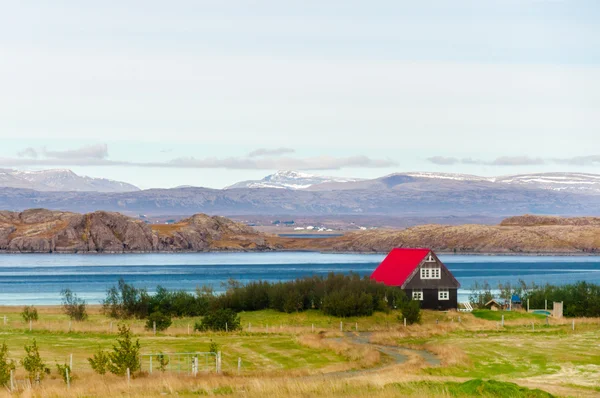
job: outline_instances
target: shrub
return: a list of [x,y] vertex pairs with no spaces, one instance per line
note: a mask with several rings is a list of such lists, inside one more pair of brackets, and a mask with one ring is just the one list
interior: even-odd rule
[[103,376],[107,372],[109,363],[110,363],[110,359],[108,355],[105,351],[99,349],[97,353],[93,355],[93,357],[88,359],[90,365],[95,372]]
[[323,307],[322,309],[325,314],[341,317],[356,316],[365,316],[372,315],[374,308],[372,295],[362,292],[361,293],[344,290],[343,291],[331,292],[323,301]]
[[419,323],[421,319],[421,314],[420,301],[416,300],[410,300],[404,304],[401,310],[402,312],[402,317],[406,319],[407,324],[412,325],[410,324]]
[[68,315],[70,319],[78,321],[85,321],[88,317],[86,309],[86,302],[82,299],[78,298],[70,289],[65,289],[61,291],[63,309],[66,315]]
[[113,374],[122,376],[125,375],[128,367],[131,373],[133,373],[141,368],[141,364],[139,356],[140,346],[139,340],[133,341],[132,334],[129,328],[125,325],[119,325],[119,337],[117,340],[117,345],[113,345],[113,351],[108,354],[109,359],[108,370]]
[[25,322],[34,321],[38,321],[39,318],[37,309],[33,306],[24,306],[23,311],[22,310],[21,315]]
[[103,310],[105,314],[111,317],[121,319],[125,319],[133,317],[141,318],[145,318],[149,315],[150,297],[145,289],[137,289],[132,285],[128,284],[121,278],[118,283],[117,287],[114,286],[107,290],[107,296],[103,302]]
[[218,309],[205,315],[200,322],[196,322],[193,330],[204,331],[208,330],[215,331],[226,331],[224,330],[232,331],[240,329],[241,327],[240,319],[236,312],[230,309]]
[[165,372],[169,363],[169,360],[167,356],[162,353],[161,353],[157,355],[158,365],[159,365],[159,369],[161,372]]
[[210,344],[209,345],[209,350],[208,352],[216,354],[219,350],[219,345],[211,340]]
[[10,374],[11,370],[15,370],[15,365],[13,361],[8,359],[8,347],[4,342],[0,347],[0,386],[5,386],[9,383],[10,379]]
[[40,380],[41,380],[45,374],[49,374],[50,370],[43,362],[39,353],[37,343],[34,338],[32,345],[24,347],[26,355],[21,361],[21,363],[24,368],[28,373],[30,381],[36,380],[38,376]]
[[74,378],[72,374],[70,366],[66,364],[62,365],[60,364],[56,364],[58,373],[62,378],[65,383],[67,383],[67,369],[68,371],[70,381]]
[[171,326],[172,322],[170,317],[159,312],[153,312],[148,318],[145,327],[148,330],[153,330],[155,322],[156,326],[156,331],[163,331],[167,329]]

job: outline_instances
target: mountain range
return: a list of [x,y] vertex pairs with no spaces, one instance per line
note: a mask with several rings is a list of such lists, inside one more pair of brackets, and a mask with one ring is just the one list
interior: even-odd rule
[[128,183],[101,178],[95,178],[84,176],[79,176],[72,171],[67,169],[55,169],[35,171],[23,171],[8,169],[0,169],[0,187],[19,188],[31,189],[38,191],[81,191],[104,192],[128,192],[139,191],[138,187]]
[[0,210],[22,210],[41,207],[65,211],[92,212],[97,210],[116,211],[132,214],[165,215],[188,215],[198,213],[226,215],[375,215],[389,217],[440,216],[469,216],[474,215],[502,217],[528,213],[554,215],[600,215],[600,175],[577,173],[544,173],[490,178],[458,174],[428,173],[398,173],[370,180],[338,179],[308,175],[304,173],[281,173],[265,178],[270,182],[276,181],[279,186],[249,187],[253,182],[235,184],[227,189],[215,189],[196,187],[184,187],[169,189],[132,190],[128,192],[94,192],[78,190],[52,191],[10,187],[0,188]]

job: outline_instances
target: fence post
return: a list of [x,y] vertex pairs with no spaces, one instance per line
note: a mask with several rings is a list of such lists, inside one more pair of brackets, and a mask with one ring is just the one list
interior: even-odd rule
[[153,321],[153,333],[155,337],[156,335],[156,321]]
[[7,318],[5,314],[4,316],[4,325],[8,324],[7,323]]
[[547,300],[545,300],[545,311],[547,311]]
[[404,316],[404,327],[408,326],[407,325],[407,320]]
[[314,322],[312,325],[312,332],[314,332]]
[[504,327],[504,315],[502,315],[501,318],[501,326]]
[[238,376],[241,372],[241,366],[242,362],[241,357],[238,357]]
[[250,333],[251,329],[251,324],[249,321],[248,326],[248,330]]
[[72,328],[72,322],[73,321],[69,320],[69,334],[71,332]]
[[187,327],[187,333],[189,336],[190,332],[190,325],[188,322]]
[[461,318],[462,317],[458,316],[458,322],[461,323]]
[[343,329],[343,323],[344,322],[340,321],[340,330],[342,333]]
[[113,327],[113,323],[111,320],[110,325],[109,333],[112,333]]
[[572,323],[572,329],[574,332],[575,328],[575,321],[573,318]]
[[228,332],[228,323],[227,321],[225,325],[226,327],[226,332]]
[[533,323],[532,321],[532,331],[535,331],[534,321]]
[[196,376],[197,375],[199,366],[198,361],[199,363],[198,358],[198,356],[194,357],[194,371],[195,369],[194,376]]
[[131,375],[130,372],[130,368],[127,368],[127,383],[129,388],[130,386],[130,379]]
[[11,392],[15,390],[14,374],[14,370],[10,370],[10,388]]
[[70,381],[69,368],[66,368],[65,370],[65,374],[66,378],[67,388],[70,389]]
[[149,373],[152,374],[153,372],[153,357],[154,356],[150,355],[149,368]]
[[358,324],[356,321],[355,325],[355,329],[358,333]]
[[527,312],[529,312],[530,308],[530,306],[529,297],[527,300]]
[[219,373],[220,374],[222,370],[221,353],[221,351],[218,351],[217,354],[217,373]]
[[32,321],[30,318],[29,323],[29,330],[31,333],[32,329]]
[[71,352],[69,359],[69,367],[72,371],[73,367],[73,355]]

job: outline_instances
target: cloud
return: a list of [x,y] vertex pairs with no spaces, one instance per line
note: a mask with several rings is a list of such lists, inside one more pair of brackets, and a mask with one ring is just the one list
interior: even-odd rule
[[38,157],[38,153],[34,148],[30,147],[29,147],[17,153],[19,154],[16,154],[20,157],[36,158]]
[[505,166],[514,166],[535,165],[542,165],[546,163],[544,159],[538,158],[531,158],[527,156],[503,156],[505,157],[500,157],[494,160],[493,162],[489,163],[490,165]]
[[582,166],[594,166],[600,164],[600,155],[591,155],[587,156],[581,156],[569,158],[557,159],[552,160],[557,163],[564,164]]
[[16,154],[20,157],[23,158],[23,157],[36,159],[40,157],[48,159],[61,159],[65,160],[74,159],[104,159],[108,157],[108,148],[107,144],[92,144],[94,145],[83,146],[79,148],[66,150],[49,150],[45,147],[38,149],[32,147],[28,147]]
[[55,159],[104,159],[108,157],[108,148],[107,144],[95,144],[93,145],[83,146],[79,148],[75,149],[59,151],[54,150],[54,151],[43,148],[42,153],[44,157]]
[[202,159],[190,158],[181,158],[175,159],[167,164],[146,164],[146,166],[155,167],[203,168],[247,169],[261,169],[268,170],[272,169],[297,170],[332,170],[352,167],[369,168],[380,168],[393,166],[397,164],[391,160],[375,159],[364,156],[341,157],[319,156],[321,157],[299,158],[284,157],[282,158],[261,158],[257,159],[249,158],[206,158]]
[[453,157],[434,156],[427,159],[431,163],[439,165],[454,165],[458,164],[475,165],[502,166],[516,166],[539,165],[546,164],[547,161],[541,158],[533,158],[526,156],[502,156],[490,161],[470,158],[463,158],[461,159]]
[[284,154],[295,153],[295,150],[291,148],[280,147],[280,148],[269,149],[267,148],[260,148],[253,151],[248,154],[248,157],[275,156],[284,155]]
[[453,165],[461,162],[461,160],[457,158],[451,157],[436,156],[426,159],[430,162],[439,165]]
[[336,157],[332,156],[321,156],[304,158],[276,156],[277,154],[295,152],[289,148],[267,149],[259,149],[252,152],[246,157],[234,157],[222,158],[210,157],[206,158],[184,157],[161,162],[138,162],[115,160],[108,159],[108,149],[106,144],[97,144],[70,150],[56,151],[50,151],[45,148],[38,150],[27,148],[19,153],[19,158],[0,158],[0,166],[18,167],[22,166],[43,166],[47,167],[64,166],[111,166],[153,168],[219,169],[246,170],[275,170],[279,169],[298,170],[335,170],[345,168],[381,168],[395,166],[395,162],[389,159],[375,159],[365,156]]

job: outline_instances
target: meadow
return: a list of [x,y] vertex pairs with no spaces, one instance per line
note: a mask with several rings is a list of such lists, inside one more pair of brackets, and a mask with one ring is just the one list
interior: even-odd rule
[[[599,396],[600,389],[600,318],[575,318],[575,331],[571,318],[554,319],[518,312],[495,313],[490,311],[468,313],[423,311],[421,324],[404,326],[397,311],[377,312],[372,316],[341,318],[324,315],[321,311],[311,310],[289,314],[267,310],[240,313],[243,330],[234,332],[193,332],[193,325],[197,318],[177,318],[168,330],[156,334],[144,328],[144,320],[125,320],[140,341],[142,354],[159,353],[208,352],[210,343],[217,343],[222,354],[222,374],[216,374],[213,356],[200,365],[200,374],[193,376],[184,362],[174,364],[164,372],[148,372],[148,363],[144,361],[142,371],[128,382],[126,378],[109,375],[99,376],[92,371],[87,359],[100,348],[110,349],[116,340],[118,322],[102,315],[99,307],[89,307],[89,320],[81,322],[70,321],[59,307],[38,307],[39,320],[31,325],[20,318],[18,307],[0,307],[0,343],[7,342],[10,357],[17,361],[25,355],[24,346],[36,339],[42,357],[53,372],[37,386],[30,386],[21,366],[17,366],[15,396],[32,397],[119,396],[155,396],[242,395],[250,397],[278,396],[354,396],[358,397],[387,396],[500,396],[513,397],[576,396]],[[56,364],[67,364],[73,354],[72,382],[69,390],[57,372]],[[503,327],[498,320],[503,314],[505,319]],[[11,395],[6,388],[0,394]]]

